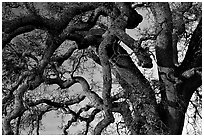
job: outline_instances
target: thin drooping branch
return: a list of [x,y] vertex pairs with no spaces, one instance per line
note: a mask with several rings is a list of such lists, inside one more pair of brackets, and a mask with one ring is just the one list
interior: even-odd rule
[[52,106],[58,108],[67,107],[74,104],[79,103],[84,100],[85,96],[81,95],[82,96],[78,96],[74,98],[71,98],[63,103],[57,102],[52,101],[47,99],[41,99],[34,102],[28,102],[27,104],[31,107],[36,106],[40,104],[45,103],[50,106]]
[[93,106],[99,109],[102,109],[103,107],[103,101],[99,96],[99,95],[92,91],[91,90],[89,85],[87,81],[83,77],[79,76],[74,76],[74,77],[65,81],[62,80],[58,78],[49,78],[45,79],[46,84],[57,84],[59,85],[61,89],[69,88],[70,87],[74,84],[76,83],[80,83],[82,87],[83,91],[82,95],[85,95],[90,101]]
[[84,134],[86,135],[88,132],[89,125],[94,119],[96,114],[100,112],[102,110],[96,109],[94,109],[90,115],[88,119],[87,117],[86,123],[87,121],[86,125],[86,129]]
[[40,111],[40,112],[37,116],[37,121],[36,119],[37,124],[36,133],[37,135],[41,134],[39,133],[40,127],[40,121],[41,121],[44,114],[52,110],[56,110],[51,106],[46,106],[45,110]]
[[114,111],[119,113],[121,114],[128,129],[132,135],[137,134],[138,129],[137,128],[131,115],[132,111],[131,112],[129,104],[125,101],[122,102],[118,102],[114,104],[117,106],[114,110]]
[[84,50],[82,50],[82,52],[79,58],[78,57],[78,61],[73,63],[73,66],[71,74],[70,74],[73,79],[74,74],[78,68],[80,64],[81,60],[84,56]]
[[66,114],[72,114],[72,116],[71,121],[70,119],[64,127],[63,130],[64,135],[67,135],[69,133],[65,130],[69,129],[69,128],[73,122],[76,122],[79,116],[80,115],[76,115],[78,114],[69,108],[66,109]]
[[77,112],[75,112],[69,108],[67,106],[67,109],[64,109],[66,113],[66,114],[70,114],[72,115],[72,119],[68,121],[66,125],[64,127],[63,131],[66,136],[68,133],[66,130],[70,128],[69,127],[73,124],[72,123],[77,121],[78,119],[82,121],[85,121],[86,123],[86,125],[84,133],[86,135],[88,132],[89,125],[94,119],[96,114],[100,112],[102,110],[96,109],[94,109],[91,114],[87,117],[84,117],[80,116],[81,113],[85,111],[88,111],[91,107],[89,106],[85,106],[87,107],[82,108]]
[[18,117],[19,116],[21,116],[25,111],[26,110],[23,104],[23,97],[24,93],[28,90],[29,86],[25,81],[17,90],[16,92],[17,92],[15,96],[14,104],[14,108],[12,112],[7,115],[3,120],[3,123],[4,127],[3,125],[4,134],[9,135],[10,135],[14,134],[12,129],[11,122],[10,124],[11,120],[12,120]]
[[[37,129],[36,131],[39,136],[39,123],[42,118],[42,115],[44,115],[44,113],[48,112],[48,111],[50,107],[59,108],[63,109],[66,113],[67,114],[72,114],[72,119],[68,121],[67,125],[63,128],[64,134],[68,134],[66,130],[70,127],[72,123],[77,121],[77,119],[87,122],[87,124],[88,124],[93,121],[96,114],[102,110],[98,109],[95,109],[88,118],[85,118],[79,115],[84,111],[88,111],[91,107],[92,106],[86,106],[85,108],[81,108],[77,113],[70,109],[69,106],[74,104],[79,103],[83,100],[84,100],[85,96],[83,95],[79,95],[79,96],[74,98],[70,98],[69,100],[64,102],[64,103],[59,102],[55,102],[47,99],[41,99],[34,102],[27,102],[27,103],[30,107],[39,105],[40,104],[45,103],[49,106],[46,110],[41,112],[38,116],[37,121]],[[88,129],[86,129],[87,131],[85,132],[88,132]],[[88,128],[87,126],[86,128]]]

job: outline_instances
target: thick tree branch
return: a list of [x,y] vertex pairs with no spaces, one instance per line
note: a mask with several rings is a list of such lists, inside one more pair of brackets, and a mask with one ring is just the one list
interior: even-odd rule
[[[155,18],[156,25],[156,29],[161,29],[160,27],[162,27],[162,30],[160,34],[160,35],[157,36],[156,47],[157,64],[160,66],[165,67],[174,67],[173,59],[173,55],[172,38],[172,31],[173,29],[172,18],[169,5],[167,2],[165,3],[160,2],[162,3],[153,2],[152,4],[151,2],[151,10]],[[162,26],[159,25],[162,24]]]
[[72,45],[71,45],[66,53],[62,55],[56,57],[52,57],[51,60],[52,61],[57,62],[57,66],[61,66],[65,60],[67,60],[73,53],[77,48],[78,47],[74,44]]
[[3,32],[2,35],[2,47],[3,49],[6,45],[7,44],[15,37],[19,35],[24,33],[33,31],[36,27],[31,25],[27,25],[27,26],[20,27],[17,29],[9,33],[7,33]]
[[20,76],[18,81],[15,83],[11,85],[11,89],[9,89],[9,91],[8,95],[3,98],[2,100],[2,104],[4,104],[9,100],[7,99],[11,99],[11,95],[12,96],[14,91],[18,88],[20,84],[22,84],[23,81],[30,73],[26,71],[27,72],[25,72]]
[[68,24],[72,19],[73,17],[86,11],[92,10],[98,7],[102,3],[85,3],[77,4],[78,3],[68,6],[64,9],[64,11],[58,19],[53,18],[49,18],[49,19],[42,16],[32,11],[35,11],[34,6],[29,7],[27,8],[31,10],[31,14],[25,15],[14,19],[8,20],[3,20],[2,24],[2,28],[4,33],[3,38],[3,47],[2,45],[3,49],[9,41],[10,42],[11,39],[20,34],[27,32],[29,32],[37,28],[48,30],[51,32],[55,33],[60,34],[63,30]]
[[111,73],[111,69],[109,61],[108,53],[107,48],[111,46],[112,46],[114,40],[114,36],[110,34],[106,36],[99,46],[99,56],[102,68],[103,76],[103,88],[102,95],[104,103],[104,112],[105,114],[104,119],[97,124],[94,130],[94,134],[101,134],[102,130],[106,127],[111,123],[114,122],[114,118],[112,113],[111,111],[112,103],[111,98],[112,78]]
[[178,77],[179,75],[182,81],[182,82],[178,84],[178,88],[180,97],[183,102],[183,106],[185,111],[186,111],[188,105],[191,97],[194,92],[195,92],[197,88],[201,86],[202,82],[202,74],[201,76],[202,69],[201,71],[202,65],[202,19],[201,19],[197,27],[193,33],[191,40],[188,47],[188,50],[184,59],[184,60],[179,67],[175,70]]

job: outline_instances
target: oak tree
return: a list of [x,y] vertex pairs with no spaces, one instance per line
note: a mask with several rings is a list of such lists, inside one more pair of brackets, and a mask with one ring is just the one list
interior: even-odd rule
[[[39,134],[40,123],[45,113],[61,109],[61,113],[71,114],[72,118],[68,122],[63,128],[63,133],[68,134],[67,130],[71,127],[72,123],[82,121],[86,123],[84,135],[88,133],[90,123],[93,121],[98,113],[103,112],[103,117],[96,125],[93,130],[93,134],[101,134],[104,129],[114,122],[116,118],[114,114],[118,113],[122,116],[123,122],[130,134],[144,134],[148,135],[159,134],[182,134],[186,112],[192,96],[195,92],[198,97],[202,98],[202,94],[197,90],[201,85],[202,81],[202,30],[201,3],[186,2],[182,3],[153,2],[129,3],[118,2],[114,3],[87,2],[63,3],[21,3],[3,2],[2,7],[2,53],[3,57],[2,72],[2,100],[3,134],[20,134],[20,128],[29,123],[36,129],[36,134]],[[86,67],[81,67],[82,60],[92,60],[100,66],[102,71],[102,82],[101,95],[93,88],[85,77],[76,73],[77,70],[85,71]],[[147,9],[153,18],[154,26],[153,25],[154,33],[147,32],[136,39],[127,34],[126,29],[137,29],[138,26],[145,18],[135,10],[143,9]],[[158,75],[157,88],[153,88],[155,85],[154,81],[147,80],[138,68],[138,66],[149,69],[153,67],[152,60],[152,55],[147,48],[142,47],[146,41],[152,42],[155,50]],[[49,87],[56,86],[60,92],[47,98],[39,91],[43,84]],[[186,46],[187,50],[183,61],[178,61],[178,45]],[[74,95],[69,94],[68,89],[78,83],[81,85],[83,91]],[[89,103],[77,110],[70,109],[72,105],[79,103],[88,98]],[[115,79],[122,89],[113,95],[113,86]],[[134,62],[130,55],[135,55],[138,61]],[[91,111],[86,117],[80,115],[87,111]],[[131,54],[128,53],[127,48],[131,50]],[[189,28],[194,28],[190,32]],[[121,43],[127,47],[124,48]]]

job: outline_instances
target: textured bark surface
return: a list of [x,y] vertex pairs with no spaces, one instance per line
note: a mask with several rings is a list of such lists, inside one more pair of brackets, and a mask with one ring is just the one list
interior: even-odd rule
[[[151,40],[155,40],[156,57],[159,74],[159,81],[164,85],[161,91],[161,101],[156,103],[155,92],[151,87],[149,82],[139,70],[125,49],[119,44],[121,41],[132,50],[134,54],[138,59],[138,65],[149,69],[153,66],[149,51],[142,48],[141,45],[146,38],[135,40],[124,31],[127,29],[134,29],[144,18],[136,12],[130,3],[119,2],[117,3],[86,3],[70,3],[66,6],[62,4],[61,10],[56,16],[48,17],[39,12],[34,3],[22,3],[27,10],[28,14],[16,17],[2,20],[2,44],[3,50],[13,45],[12,41],[15,37],[25,33],[35,33],[34,30],[42,30],[46,35],[43,44],[44,48],[40,57],[35,57],[32,52],[25,51],[18,53],[21,58],[31,58],[37,65],[32,68],[22,69],[14,82],[5,94],[2,100],[3,116],[3,134],[19,134],[19,130],[23,114],[30,108],[44,103],[48,106],[45,110],[41,110],[37,116],[36,123],[37,121],[37,134],[39,134],[40,124],[43,115],[53,109],[62,109],[67,114],[71,114],[72,118],[68,121],[63,130],[64,134],[68,134],[68,130],[71,125],[78,120],[86,122],[85,130],[84,134],[88,134],[89,124],[94,120],[96,113],[103,112],[103,119],[94,128],[94,134],[102,134],[104,129],[114,122],[113,112],[121,113],[126,126],[132,135],[141,134],[151,135],[160,134],[181,134],[183,128],[185,115],[190,99],[195,91],[202,83],[201,73],[202,63],[202,18],[191,37],[187,52],[183,62],[178,67],[177,58],[177,50],[176,46],[178,42],[179,36],[183,34],[185,29],[184,14],[192,5],[192,3],[182,3],[179,9],[174,11],[170,9],[169,3],[149,3],[147,7],[151,9],[155,20],[156,34]],[[80,59],[85,56],[83,52],[77,63],[73,68],[72,72],[67,73],[71,77],[65,79],[59,69],[66,60],[70,59],[76,50],[84,50],[87,49],[87,56],[92,59],[102,67],[103,80],[102,97],[92,90],[87,80],[81,76],[75,76],[75,71],[80,63]],[[25,93],[36,90],[41,84],[52,85],[56,84],[61,89],[67,89],[77,83],[81,84],[83,92],[63,102],[57,102],[53,100],[43,99],[33,101],[24,99]],[[116,95],[112,95],[112,73],[123,89],[123,92]],[[81,108],[76,112],[70,109],[69,106],[83,101],[86,97],[90,102],[85,108]],[[67,49],[64,54],[57,55],[56,52],[60,47],[67,40],[75,41],[74,45],[65,46]],[[99,24],[98,20],[101,16],[110,18],[110,24],[106,26]],[[90,110],[88,109],[93,108],[91,114],[86,117],[80,116],[81,113]],[[55,77],[53,77],[45,71],[50,70],[54,71]],[[15,130],[11,125],[13,120],[17,120]],[[13,104],[10,111],[6,112],[11,101]],[[96,52],[92,52],[89,47],[96,49]],[[119,101],[122,97],[123,101]]]
[[174,67],[173,60],[172,61],[173,56],[172,39],[172,30],[173,26],[172,22],[172,18],[169,5],[166,3],[160,2],[162,3],[152,3],[151,8],[151,10],[155,18],[156,23],[156,27],[157,31],[161,29],[162,29],[161,33],[158,36],[156,42],[156,47],[157,64],[158,66],[167,67]]
[[[133,106],[134,117],[135,117],[131,123],[132,125],[131,130],[136,129],[138,129],[131,133],[134,134],[149,134],[147,135],[156,134],[168,134],[168,130],[167,133],[164,129],[164,128],[160,122],[160,119],[157,112],[156,107],[156,101],[154,95],[154,93],[150,86],[148,81],[146,79],[141,73],[135,66],[130,57],[125,56],[117,58],[116,67],[116,69],[120,76],[129,86],[125,85],[119,79],[119,82],[121,82],[121,86],[125,89],[128,95],[128,99],[129,99]],[[128,89],[130,85],[131,89]],[[148,130],[145,129],[150,129]]]
[[[194,87],[199,87],[201,84],[201,78],[199,78],[195,81],[195,85],[191,83],[194,76],[189,79],[179,81],[177,80],[181,78],[177,78],[174,76],[183,66],[182,64],[177,68],[173,63],[176,59],[172,56],[175,49],[175,45],[178,41],[178,34],[174,34],[177,33],[182,34],[184,27],[182,24],[184,23],[181,18],[181,15],[174,20],[174,27],[173,29],[170,9],[168,3],[154,3],[151,8],[158,26],[162,21],[166,22],[162,26],[164,32],[160,34],[157,38],[156,51],[158,66],[159,67],[160,81],[164,83],[165,87],[165,94],[163,99],[162,97],[162,114],[164,118],[163,122],[166,124],[170,131],[170,134],[181,134],[183,127],[185,115],[190,98],[195,90]],[[197,29],[194,33],[190,43],[189,44],[189,48],[186,55],[186,58],[190,58],[183,61],[182,63],[188,61],[192,63],[195,62],[194,59],[199,58],[201,54],[201,44],[200,46],[202,34]],[[196,52],[200,53],[200,54],[193,59],[192,56],[195,52],[190,47],[192,46],[192,42],[194,43],[194,47],[200,47],[200,48],[196,48]],[[197,28],[198,29],[202,30],[200,27],[201,21]],[[172,78],[168,75],[172,75],[174,80],[172,82]],[[197,62],[196,64],[199,66],[202,64]],[[188,98],[184,102],[183,98]],[[183,9],[182,13],[184,13],[185,9]],[[198,37],[196,41],[194,37]],[[181,23],[179,26],[177,22]],[[173,34],[173,40],[171,39]],[[190,56],[189,53],[193,53]],[[196,67],[195,65],[191,67]],[[189,66],[190,64],[186,65]],[[181,72],[178,73],[181,74]]]

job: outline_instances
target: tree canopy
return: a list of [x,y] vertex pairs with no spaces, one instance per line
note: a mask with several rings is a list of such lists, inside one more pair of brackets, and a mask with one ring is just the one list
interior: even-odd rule
[[[185,115],[191,114],[192,128],[199,127],[201,118],[202,96],[201,88],[202,78],[202,3],[194,2],[78,2],[2,2],[2,129],[3,134],[35,134],[39,135],[43,126],[42,120],[51,112],[57,112],[57,115],[62,115],[70,118],[61,126],[62,134],[71,134],[69,129],[81,123],[83,128],[78,134],[116,134],[151,135],[182,134],[184,127]],[[192,134],[201,134],[201,130],[193,130]],[[134,32],[136,36],[130,36],[129,30]]]

